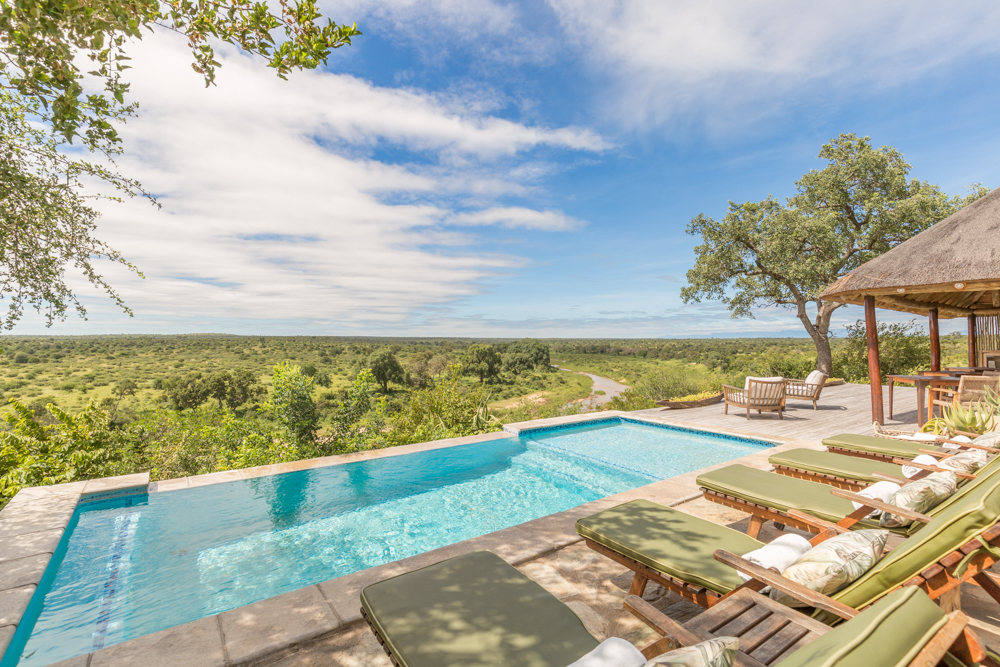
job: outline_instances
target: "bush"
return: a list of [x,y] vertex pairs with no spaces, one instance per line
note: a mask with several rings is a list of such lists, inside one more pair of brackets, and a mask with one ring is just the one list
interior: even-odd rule
[[18,352],[20,353],[15,354],[13,360],[15,363],[24,364],[28,363],[30,359],[29,355],[23,352]]
[[[926,365],[930,355],[929,340],[918,327],[915,320],[904,323],[879,323],[877,327],[879,346],[881,380],[884,385],[887,374],[912,374]],[[866,329],[863,320],[859,320],[854,324],[847,327],[846,345],[834,354],[834,374],[839,377],[844,377],[847,381],[868,384],[869,380]]]
[[485,386],[481,384],[465,391],[459,384],[460,366],[451,366],[449,378],[430,388],[411,392],[410,403],[393,421],[388,435],[390,444],[397,445],[478,434],[500,430],[502,425],[489,414],[488,404],[490,396],[486,392]]

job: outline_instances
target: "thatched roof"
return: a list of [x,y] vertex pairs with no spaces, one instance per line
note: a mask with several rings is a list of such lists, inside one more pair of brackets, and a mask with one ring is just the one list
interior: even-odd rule
[[821,298],[844,303],[861,304],[865,295],[874,295],[877,307],[925,315],[931,308],[938,307],[940,317],[951,318],[973,314],[1000,314],[1000,187],[984,197],[882,255],[864,264],[831,285],[821,294]]

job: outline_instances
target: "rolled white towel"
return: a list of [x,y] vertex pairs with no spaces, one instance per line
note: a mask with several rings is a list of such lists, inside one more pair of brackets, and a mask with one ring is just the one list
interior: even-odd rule
[[[889,481],[880,481],[858,492],[858,495],[888,503],[890,499],[901,487],[900,485]],[[868,515],[871,518],[878,518],[881,514],[881,510],[875,510]],[[864,506],[860,503],[852,501],[855,510],[861,509]]]
[[[789,533],[782,535],[759,549],[744,554],[743,558],[765,568],[775,568],[778,572],[782,572],[798,560],[804,553],[812,548],[808,540],[801,536]],[[745,582],[753,577],[738,571],[739,575]]]
[[905,437],[908,439],[915,441],[924,441],[929,442],[938,440],[942,437],[931,433],[920,433],[918,432]]
[[[938,459],[932,456],[925,454],[921,454],[913,459],[913,462],[925,465],[938,465]],[[903,475],[909,479],[924,471],[919,467],[903,465],[902,469]]]

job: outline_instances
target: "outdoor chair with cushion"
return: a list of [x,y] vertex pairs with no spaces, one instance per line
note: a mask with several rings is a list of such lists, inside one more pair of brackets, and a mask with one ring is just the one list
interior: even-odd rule
[[971,442],[963,442],[942,438],[923,440],[914,440],[900,437],[880,436],[870,436],[855,434],[841,434],[822,439],[822,443],[829,451],[844,455],[889,461],[899,458],[910,459],[928,451],[940,454],[948,454],[950,450],[942,445],[951,445],[959,449],[978,449],[995,454],[1000,451],[988,445]]
[[814,369],[804,380],[790,379],[785,379],[786,387],[785,386],[786,399],[790,398],[794,398],[813,401],[814,410],[818,410],[818,402],[819,398],[828,376],[820,371]]
[[848,456],[833,452],[801,448],[789,450],[771,455],[768,460],[778,474],[828,485],[852,491],[857,491],[883,480],[895,481],[919,478],[914,476],[907,476],[903,470],[904,466],[923,468],[927,471],[919,476],[946,469],[956,469],[960,479],[972,479],[980,470],[968,474],[944,461],[958,455],[967,456],[970,450],[931,450],[930,456],[939,460],[933,468],[915,463],[909,459],[897,458],[890,461]]
[[752,410],[756,410],[758,414],[764,411],[778,412],[779,418],[783,419],[783,413],[785,406],[785,380],[781,378],[762,378],[746,377],[745,387],[741,389],[728,385],[723,385],[724,398],[725,402],[724,413],[728,415],[728,407],[732,406],[745,409],[748,421]]
[[946,387],[930,387],[933,405],[949,408],[959,405],[966,408],[986,397],[988,389],[995,395],[1000,393],[1000,375],[962,375],[959,381],[959,385],[957,389]]
[[[877,520],[867,520],[867,513],[855,507],[853,502],[860,502],[853,492],[821,483],[780,475],[736,464],[701,474],[696,481],[705,499],[750,514],[749,535],[756,537],[764,523],[770,520],[781,526],[789,525],[798,529],[816,532],[822,530],[811,523],[813,517],[846,527],[865,528],[879,527]],[[961,479],[955,493],[941,503],[921,514],[928,520],[935,517],[951,504],[960,502],[978,484],[986,483],[988,477],[1000,485],[1000,458],[995,458],[978,471],[973,480]],[[886,529],[901,535],[910,535],[921,529],[921,521],[908,525]],[[864,499],[865,503],[875,503],[870,499]],[[796,516],[805,514],[805,520]]]
[[[636,500],[579,520],[575,528],[590,548],[634,571],[630,594],[641,596],[650,580],[708,609],[745,583],[733,569],[711,558],[717,548],[741,556],[763,547],[763,543],[747,534],[646,500]],[[922,526],[851,584],[831,596],[836,602],[861,610],[902,585],[922,587],[933,600],[950,594],[965,581],[974,581],[1000,603],[1000,587],[986,570],[1000,559],[1000,474],[991,474],[968,483],[957,501],[942,503],[934,517],[919,516]],[[886,507],[877,501],[856,497],[864,505],[856,512],[848,501],[843,512],[854,512],[838,525],[800,510],[790,508],[784,517],[794,519],[799,527],[819,534],[809,542],[815,546],[836,534],[847,533],[874,509]],[[898,508],[891,508],[893,514],[903,515]]]
[[[917,589],[896,592],[864,613],[842,608],[847,622],[835,629],[745,588],[730,601],[682,626],[636,596],[627,596],[624,606],[663,637],[640,651],[623,640],[614,638],[601,642],[593,637],[573,611],[546,590],[488,551],[466,554],[368,586],[361,593],[362,614],[395,666],[402,667],[575,667],[643,667],[648,658],[664,664],[705,664],[668,662],[678,647],[722,640],[728,647],[740,642],[733,664],[742,667],[856,667],[877,664],[881,667],[911,667],[935,665],[949,653],[966,664],[975,664],[987,655],[962,612],[946,614]],[[810,600],[825,597],[808,590]]]

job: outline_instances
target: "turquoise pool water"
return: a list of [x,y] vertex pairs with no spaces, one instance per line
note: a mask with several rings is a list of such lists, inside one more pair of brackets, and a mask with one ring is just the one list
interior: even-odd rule
[[636,421],[615,419],[593,425],[527,433],[518,437],[203,487],[81,504],[0,667],[40,666],[380,564],[390,562],[567,509],[595,499],[758,451],[771,443],[647,425]]

